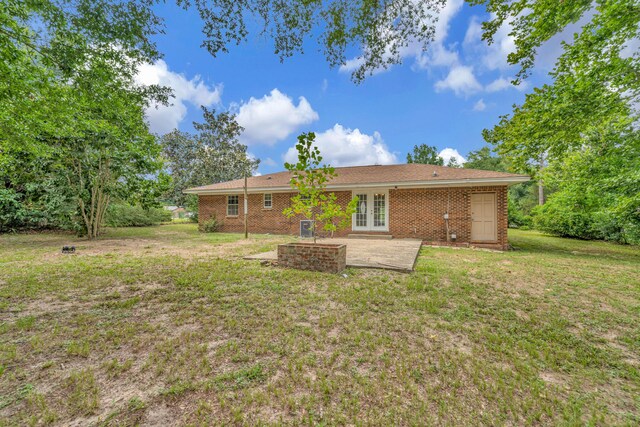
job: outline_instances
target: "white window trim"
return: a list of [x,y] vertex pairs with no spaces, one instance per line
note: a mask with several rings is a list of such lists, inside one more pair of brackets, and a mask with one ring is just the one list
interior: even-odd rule
[[[272,193],[264,193],[263,196],[263,209],[272,209],[273,207],[273,197]],[[270,196],[269,200],[270,204],[268,207],[266,204],[266,197],[269,196]]]
[[[239,196],[237,195],[227,195],[226,214],[227,217],[235,217],[239,216]],[[229,203],[229,199],[232,197],[236,197],[237,203],[233,204],[237,207],[237,213],[235,214],[230,214],[229,209],[230,206],[234,206]]]
[[352,190],[352,198],[359,194],[368,194],[368,208],[372,213],[373,209],[374,195],[377,194],[384,194],[386,203],[385,204],[385,227],[373,227],[373,225],[366,227],[357,227],[356,225],[355,212],[352,216],[352,231],[360,231],[383,232],[388,232],[390,219],[389,214],[389,206],[390,202],[389,197],[389,189],[379,190],[368,188],[364,188],[362,189],[358,189]]

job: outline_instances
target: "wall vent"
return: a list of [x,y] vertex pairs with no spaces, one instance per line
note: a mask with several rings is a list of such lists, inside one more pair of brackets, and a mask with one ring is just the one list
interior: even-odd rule
[[312,238],[314,234],[313,228],[313,222],[315,221],[309,220],[301,220],[300,223],[300,237],[305,238]]

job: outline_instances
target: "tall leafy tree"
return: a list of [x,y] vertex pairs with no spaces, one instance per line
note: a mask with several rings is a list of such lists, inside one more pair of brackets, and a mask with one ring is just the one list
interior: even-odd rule
[[[497,126],[484,132],[485,139],[496,146],[499,153],[509,158],[516,169],[531,172],[559,191],[548,197],[547,206],[537,209],[536,223],[543,229],[563,235],[587,238],[610,238],[621,241],[636,241],[635,234],[639,224],[637,190],[637,154],[639,145],[638,112],[640,97],[640,53],[627,48],[640,38],[640,4],[636,1],[621,0],[616,2],[599,1],[594,3],[591,20],[575,35],[572,43],[563,44],[563,51],[550,75],[554,81],[527,95],[524,104],[515,107],[512,114],[502,117]],[[519,50],[509,59],[524,64],[519,78],[527,75],[537,47],[564,22],[572,22],[593,5],[588,2],[560,2],[534,8],[525,14],[528,18],[516,18],[515,33],[523,35],[516,45]],[[497,22],[518,10],[513,4],[500,13]],[[547,21],[530,13],[547,11]],[[589,170],[588,178],[583,174]]]
[[358,59],[359,66],[352,76],[355,81],[360,81],[376,70],[400,62],[402,50],[411,44],[426,48],[434,35],[437,12],[445,5],[446,0],[396,0],[374,1],[363,0],[345,1],[341,0],[319,1],[297,0],[286,1],[260,0],[177,0],[184,8],[195,7],[203,20],[204,46],[214,56],[227,51],[229,46],[246,40],[252,28],[257,28],[261,35],[267,35],[274,40],[274,52],[282,60],[296,53],[302,53],[305,41],[315,35],[330,65],[337,66],[345,63],[347,49],[353,45],[361,47],[362,54]]
[[623,145],[616,141],[603,141],[598,150],[590,147],[573,151],[560,161],[552,162],[544,173],[545,180],[557,191],[550,195],[546,204],[535,209],[535,221],[538,228],[558,235],[591,239],[596,238],[628,243],[640,244],[640,141]]
[[[78,131],[76,124],[82,117],[75,113],[84,101],[67,82],[101,78],[117,76],[110,84],[117,86],[134,75],[139,64],[157,59],[160,55],[149,37],[161,30],[159,18],[154,15],[151,1],[127,2],[112,0],[5,0],[0,11],[0,102],[3,106],[0,110],[0,147],[4,154],[17,147],[39,154],[46,154],[47,144],[41,142],[41,135],[64,136]],[[96,62],[107,64],[114,72],[111,76],[101,75],[90,65]],[[161,95],[157,85],[146,89],[148,95]]]
[[[632,125],[638,118],[638,111],[631,106],[640,104],[640,52],[627,50],[628,45],[640,38],[640,4],[634,0],[596,1],[592,19],[575,35],[572,43],[564,44],[555,69],[550,74],[554,83],[542,86],[527,96],[523,105],[516,107],[511,115],[502,117],[500,123],[493,130],[485,132],[485,139],[497,145],[499,151],[512,157],[518,168],[525,169],[543,156],[552,161],[563,157],[569,151],[582,148],[586,144],[599,143],[606,134],[622,143],[631,142],[635,139],[619,139],[617,135],[627,135],[635,130]],[[557,27],[580,17],[585,10],[590,8],[591,2],[552,2],[544,7],[536,2],[534,11],[557,19],[552,22],[530,12],[515,20],[516,45],[519,49],[509,60],[523,62],[523,73],[531,67],[537,46],[557,31]],[[513,4],[498,15],[502,17],[491,24],[496,25],[512,14],[521,10]]]
[[[403,48],[410,46],[426,49],[433,38],[438,14],[446,4],[446,0],[393,0],[375,1],[359,0],[346,2],[340,0],[320,1],[293,0],[285,3],[268,0],[176,0],[185,8],[195,7],[203,21],[204,45],[214,57],[229,50],[230,45],[236,45],[246,40],[254,28],[262,35],[271,38],[274,43],[274,52],[281,60],[303,51],[307,39],[315,35],[330,66],[339,66],[346,62],[349,48],[356,47],[362,52],[357,60],[359,66],[352,76],[358,82],[379,69],[401,62]],[[576,22],[595,8],[605,8],[610,31],[621,29],[633,31],[633,27],[638,21],[638,5],[636,0],[583,0],[561,1],[535,0],[466,0],[471,5],[484,5],[492,18],[483,23],[483,38],[491,44],[496,33],[503,25],[509,25],[517,48],[508,58],[509,63],[522,66],[517,81],[526,78],[534,64],[535,56],[539,47],[567,26]],[[583,48],[604,52],[597,46],[584,43]]]
[[428,164],[444,166],[444,159],[438,155],[436,147],[425,144],[415,145],[412,153],[407,153],[407,163],[413,163]]
[[485,145],[481,149],[469,152],[467,159],[463,166],[464,168],[507,172],[507,166],[503,158],[491,152],[490,147]]
[[[15,1],[7,0],[0,9],[0,68],[3,78],[0,83],[0,180],[5,190],[24,202],[24,189],[33,185],[25,179],[46,178],[56,186],[54,191],[75,203],[75,216],[79,231],[91,238],[99,235],[104,213],[111,198],[145,182],[148,176],[159,169],[159,149],[144,121],[144,107],[151,101],[166,101],[168,92],[156,86],[138,87],[133,78],[140,64],[158,59],[159,55],[149,37],[161,29],[149,2],[70,0]],[[37,165],[39,171],[30,178],[23,169]]]
[[169,171],[173,179],[173,184],[168,195],[175,204],[182,205],[187,204],[188,196],[182,193],[186,188],[200,186],[240,178],[254,173],[259,165],[259,160],[250,158],[247,154],[247,147],[238,142],[238,138],[243,129],[236,121],[234,115],[228,112],[215,113],[216,111],[203,108],[204,123],[194,123],[195,134],[175,130],[163,136],[161,140]]

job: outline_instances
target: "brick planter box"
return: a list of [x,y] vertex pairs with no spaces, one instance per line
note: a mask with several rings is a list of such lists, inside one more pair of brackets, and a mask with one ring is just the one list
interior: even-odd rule
[[278,244],[278,264],[281,266],[305,270],[328,272],[336,273],[340,272],[346,268],[346,244],[324,244],[302,243]]

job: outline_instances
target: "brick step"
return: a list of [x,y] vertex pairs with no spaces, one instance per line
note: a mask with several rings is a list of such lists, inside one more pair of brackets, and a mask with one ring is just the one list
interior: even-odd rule
[[348,234],[348,238],[369,239],[390,240],[392,239],[392,235],[388,234]]

